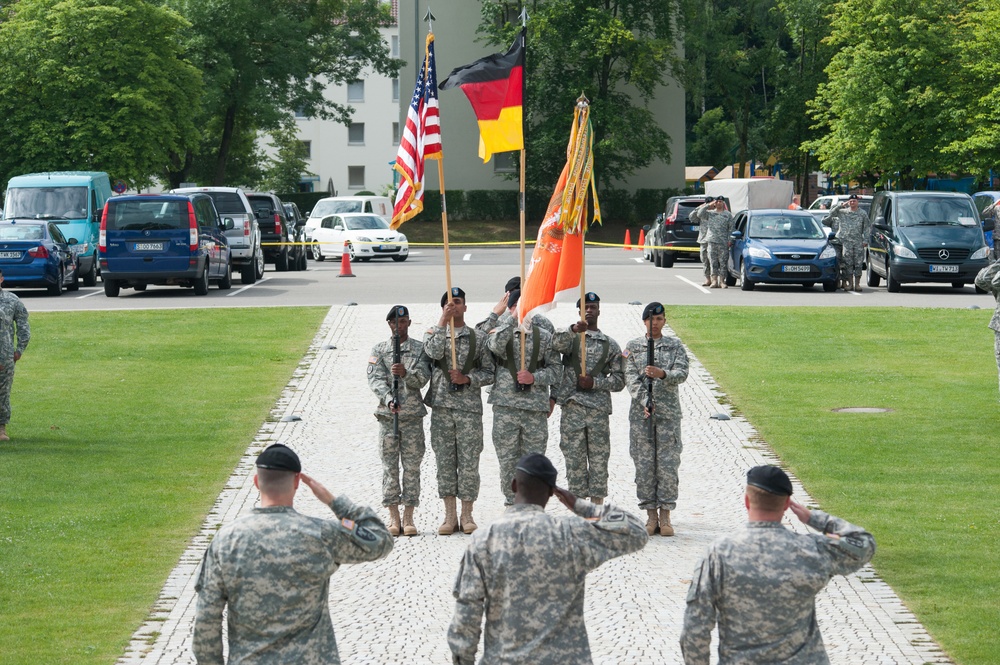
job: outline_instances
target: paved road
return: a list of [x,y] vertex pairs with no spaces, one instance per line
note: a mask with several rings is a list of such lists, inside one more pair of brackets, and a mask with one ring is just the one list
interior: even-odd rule
[[[269,442],[282,441],[297,449],[306,468],[336,492],[371,506],[380,505],[380,475],[372,397],[367,388],[364,369],[372,344],[387,335],[384,304],[332,308],[295,376],[241,459],[198,534],[165,585],[148,622],[139,629],[119,662],[123,665],[175,665],[191,663],[190,642],[194,605],[193,575],[207,541],[220,525],[248,512],[258,498],[251,481],[253,459]],[[681,388],[684,448],[678,509],[673,513],[676,538],[653,537],[643,551],[611,561],[589,575],[585,613],[595,664],[680,664],[678,639],[691,572],[710,541],[741,527],[745,520],[741,497],[746,468],[777,459],[748,422],[738,416],[724,422],[710,417],[728,409],[724,395],[694,356],[689,379]],[[445,633],[453,611],[452,586],[467,536],[436,536],[441,510],[435,487],[432,452],[429,446],[422,467],[423,488],[415,522],[422,535],[398,539],[392,552],[383,561],[340,568],[331,585],[331,612],[344,665],[430,665],[450,662]],[[818,598],[819,622],[834,665],[948,663],[919,623],[870,566],[854,576],[836,579]],[[627,392],[614,394],[609,489],[611,502],[636,511],[632,462],[628,455]],[[485,413],[486,446],[481,459],[482,490],[475,514],[482,528],[503,511],[496,458],[490,441],[491,413]],[[622,343],[641,334],[640,307],[602,302],[601,328]],[[409,303],[416,333],[438,318],[438,304],[424,297],[423,304]],[[548,452],[558,469],[566,468],[558,446],[558,417],[551,419]],[[301,496],[297,507],[308,514],[329,515],[329,511],[310,496]],[[558,326],[575,318],[570,308],[559,308],[551,316]],[[470,305],[470,319],[475,321],[488,311],[487,303]],[[806,490],[794,479],[796,497],[811,505]],[[563,515],[564,508],[553,500],[548,510]],[[502,283],[508,274],[494,271],[491,280]],[[301,422],[278,422],[286,415],[299,415]],[[802,532],[806,528],[796,521],[788,527]]]

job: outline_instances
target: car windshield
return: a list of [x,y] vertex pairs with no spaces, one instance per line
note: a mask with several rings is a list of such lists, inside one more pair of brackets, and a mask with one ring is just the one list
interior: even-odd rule
[[42,226],[35,224],[12,224],[10,225],[0,226],[0,240],[12,241],[21,240],[38,240],[43,239],[44,235]]
[[235,192],[205,192],[212,198],[216,208],[220,215],[233,214],[247,214],[246,208],[240,195]]
[[384,230],[390,227],[382,218],[375,216],[358,216],[356,217],[349,217],[345,218],[347,230]]
[[826,237],[821,227],[812,217],[780,215],[763,215],[753,217],[750,221],[748,236],[757,239],[803,239],[818,240]]
[[992,195],[985,194],[981,195],[977,195],[973,198],[977,209],[980,214],[988,207],[994,204],[995,201]]
[[139,200],[127,201],[116,201],[112,200],[109,204],[106,225],[107,230],[133,230],[138,231],[189,228],[190,224],[187,202],[175,200],[143,201]]
[[975,226],[979,223],[978,214],[975,208],[967,198],[934,196],[926,197],[899,197],[896,214],[898,225],[902,227],[917,226],[950,225]]
[[315,206],[311,214],[312,217],[322,217],[333,214],[359,212],[363,212],[361,201],[320,201]]
[[85,219],[88,215],[88,187],[21,187],[23,188],[8,188],[4,210],[4,219],[25,218],[60,220],[65,219]]

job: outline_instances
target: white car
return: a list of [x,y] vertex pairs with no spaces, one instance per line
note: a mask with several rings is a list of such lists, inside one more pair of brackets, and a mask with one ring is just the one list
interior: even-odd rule
[[408,256],[408,242],[405,235],[390,229],[389,224],[380,216],[367,213],[343,213],[329,215],[319,218],[310,218],[306,224],[306,241],[318,243],[312,246],[314,258],[318,261],[323,261],[328,257],[340,259],[345,249],[349,253],[351,262],[368,261],[374,258],[386,257],[398,262],[405,261]]

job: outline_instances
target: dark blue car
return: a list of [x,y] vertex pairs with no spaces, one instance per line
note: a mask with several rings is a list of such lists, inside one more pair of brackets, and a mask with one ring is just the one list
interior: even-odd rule
[[758,283],[781,284],[801,284],[808,289],[821,282],[824,290],[830,292],[835,291],[837,284],[837,254],[826,230],[807,210],[763,209],[742,211],[736,215],[729,252],[726,281],[729,286],[734,286],[739,278],[742,290],[751,291]]
[[78,268],[77,257],[56,223],[48,221],[9,219],[0,221],[0,267],[3,273],[5,285],[9,289],[32,288],[46,288],[53,295],[61,295],[64,288],[76,291],[79,287],[77,274]]

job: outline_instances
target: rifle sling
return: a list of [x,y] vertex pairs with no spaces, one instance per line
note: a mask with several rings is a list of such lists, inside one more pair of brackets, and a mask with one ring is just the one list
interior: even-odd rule
[[[594,366],[590,373],[591,376],[605,376],[605,367],[608,359],[609,343],[609,339],[605,338],[600,340],[601,350],[598,361]],[[576,375],[580,375],[580,337],[575,335],[573,349],[569,355],[564,357],[564,365],[572,367]]]
[[[527,365],[528,371],[534,373],[539,365],[540,334],[538,328],[533,326],[532,329],[532,348],[529,361]],[[515,384],[517,383],[517,374],[519,367],[514,357],[513,335],[518,335],[517,331],[514,331],[511,339],[507,342],[506,351],[505,365],[510,372],[512,378]]]
[[[478,367],[476,352],[476,334],[474,330],[470,330],[469,337],[469,351],[461,369],[462,374],[467,375],[474,367]],[[447,355],[436,361],[436,365],[445,372],[449,371]]]

